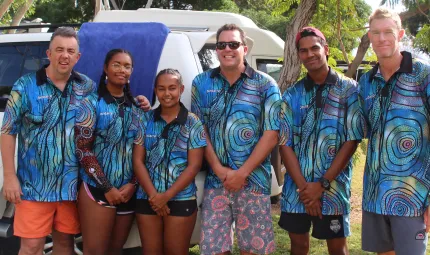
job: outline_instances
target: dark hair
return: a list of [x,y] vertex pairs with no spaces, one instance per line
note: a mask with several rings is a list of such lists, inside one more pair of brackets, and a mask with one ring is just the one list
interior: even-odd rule
[[176,69],[171,68],[167,68],[160,71],[157,75],[155,79],[155,81],[154,88],[157,84],[158,79],[161,75],[168,74],[177,76],[179,81],[180,85],[183,85],[183,81],[182,76],[178,70]]
[[76,39],[76,40],[78,44],[78,51],[79,49],[79,40],[76,31],[71,27],[58,27],[54,32],[51,37],[49,46],[50,46],[55,37],[59,36],[61,37],[72,38]]
[[[156,87],[158,79],[161,75],[168,74],[177,76],[178,80],[181,85],[183,85],[183,81],[182,76],[178,70],[176,69],[171,68],[167,68],[160,71],[159,72],[156,76],[154,86],[154,88]],[[153,97],[152,100],[151,105],[155,105],[156,100],[156,96],[155,89],[154,89],[153,93]]]
[[217,41],[218,43],[220,34],[224,31],[235,31],[235,30],[239,31],[240,35],[243,45],[247,45],[246,40],[246,36],[244,31],[240,27],[235,24],[226,24],[219,28],[216,34],[216,43]]
[[[304,30],[300,33],[300,37],[302,38],[306,37],[311,36],[317,37],[319,43],[323,46],[324,46],[328,45],[326,41],[322,38],[315,34],[313,31]],[[299,50],[300,40],[297,42],[296,49]]]
[[[110,60],[116,55],[122,53],[129,55],[132,61],[132,67],[133,65],[133,60],[132,56],[130,52],[124,49],[111,49],[106,55],[104,62],[104,67],[108,67]],[[103,71],[100,78],[98,89],[98,94],[100,95],[103,93],[107,92],[106,83],[106,77],[107,75],[103,68]],[[135,100],[131,92],[130,85],[128,81],[125,85],[124,89],[124,93],[127,98],[136,106],[138,107],[138,105]]]

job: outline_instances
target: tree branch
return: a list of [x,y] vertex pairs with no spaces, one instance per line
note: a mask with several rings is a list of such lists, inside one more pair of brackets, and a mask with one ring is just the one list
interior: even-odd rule
[[337,0],[337,21],[338,19],[337,26],[337,36],[339,40],[341,51],[342,51],[345,62],[349,65],[349,61],[347,53],[344,45],[342,40],[341,31],[341,21],[340,4],[340,0]]
[[278,82],[280,88],[283,92],[287,87],[291,85],[296,81],[300,74],[301,63],[298,57],[295,42],[295,37],[299,30],[303,27],[309,24],[312,18],[316,11],[316,0],[302,0],[299,5],[294,16],[286,28],[287,36],[285,40],[284,51],[284,64],[280,74],[280,78]]
[[419,4],[418,0],[415,0],[416,4],[417,4],[417,8],[421,13],[421,14],[425,16],[429,21],[430,23],[430,17],[422,10],[420,5]]
[[[35,0],[27,0],[17,11],[13,17],[12,21],[10,25],[13,26],[18,26],[25,15],[25,14],[29,8],[30,8],[34,1]],[[16,29],[12,29],[7,31],[9,32],[7,33],[12,34],[16,32]]]
[[8,10],[10,6],[13,2],[13,0],[3,0],[3,1],[0,5],[0,20]]
[[365,33],[362,37],[360,43],[358,47],[357,53],[354,59],[350,65],[349,66],[348,70],[345,75],[346,76],[352,78],[353,78],[366,53],[370,45],[370,41],[368,37],[368,33]]

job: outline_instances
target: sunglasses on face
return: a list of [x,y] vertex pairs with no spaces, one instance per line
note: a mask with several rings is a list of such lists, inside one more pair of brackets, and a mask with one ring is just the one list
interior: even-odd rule
[[231,50],[235,50],[239,48],[239,47],[244,44],[243,43],[235,41],[231,41],[233,42],[218,42],[217,41],[216,46],[218,50],[223,50],[228,46]]

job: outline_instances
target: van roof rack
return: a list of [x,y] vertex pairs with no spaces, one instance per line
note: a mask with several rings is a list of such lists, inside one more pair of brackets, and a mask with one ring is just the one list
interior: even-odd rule
[[55,29],[59,27],[79,27],[83,24],[81,23],[61,23],[59,24],[31,24],[27,25],[9,26],[0,26],[0,31],[5,30],[16,29],[23,30],[27,30],[34,28],[46,28]]
[[168,26],[168,27],[171,31],[175,31],[192,32],[204,32],[209,31],[209,28],[207,27],[194,27],[176,26]]

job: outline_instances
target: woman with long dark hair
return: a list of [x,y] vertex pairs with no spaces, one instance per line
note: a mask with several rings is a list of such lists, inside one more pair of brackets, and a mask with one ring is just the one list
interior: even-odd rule
[[144,129],[141,112],[130,92],[129,80],[133,69],[133,62],[131,54],[127,51],[122,49],[113,49],[107,53],[98,89],[98,94],[87,98],[79,105],[75,130],[77,148],[76,152],[81,164],[80,176],[83,181],[79,191],[78,207],[82,231],[84,254],[89,255],[121,254],[122,248],[127,239],[134,218],[136,182],[132,167],[132,152],[133,144],[142,145]]

